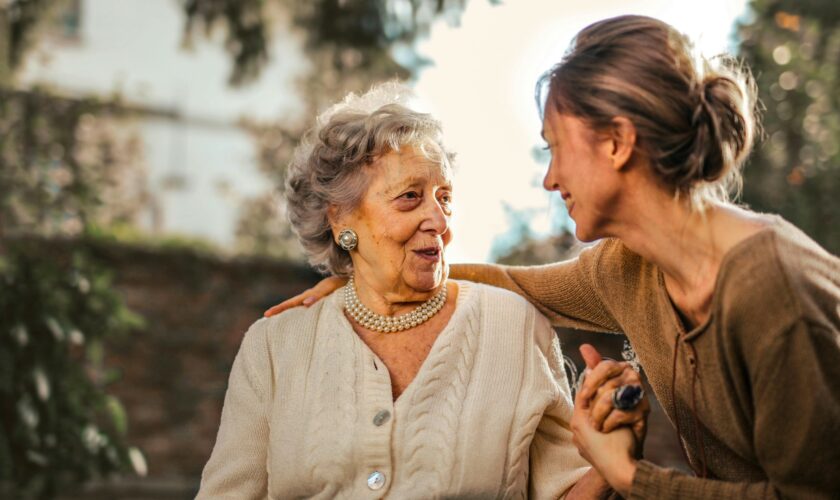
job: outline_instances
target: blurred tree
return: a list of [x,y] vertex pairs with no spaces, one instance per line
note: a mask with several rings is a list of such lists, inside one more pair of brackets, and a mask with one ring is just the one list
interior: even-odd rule
[[32,257],[31,246],[48,244],[42,237],[78,236],[95,227],[133,220],[145,198],[145,173],[139,141],[130,128],[113,126],[127,114],[118,102],[93,99],[69,99],[44,89],[19,90],[14,88],[14,75],[46,22],[54,19],[64,1],[8,0],[0,4],[0,489],[1,498],[53,498],[64,486],[119,471],[144,471],[143,454],[122,442],[128,420],[118,401],[106,394],[105,386],[113,376],[102,369],[102,341],[129,328],[137,322],[111,290],[106,271],[95,263],[84,249],[75,252],[60,263]]
[[125,124],[124,113],[115,102],[104,102],[94,99],[70,99],[54,95],[44,90],[17,91],[0,88],[0,226],[8,236],[26,234],[75,236],[92,227],[134,222],[148,198],[141,146],[138,136]]
[[[311,55],[318,52],[328,55],[315,63],[315,71],[325,70],[328,64],[338,71],[360,69],[371,74],[386,74],[403,73],[420,65],[422,61],[413,50],[413,42],[419,37],[426,35],[434,21],[442,17],[456,24],[468,0],[314,0],[303,2],[296,0],[182,0],[187,17],[185,31],[187,43],[197,33],[211,34],[217,29],[224,29],[226,37],[226,47],[234,63],[230,79],[234,83],[245,82],[257,76],[269,57],[268,49],[272,25],[285,15],[290,15],[293,23],[303,35],[307,52]],[[393,56],[395,47],[403,54],[398,63]],[[501,0],[489,0],[496,4]]]
[[29,246],[40,242],[18,243],[0,259],[0,411],[0,498],[53,498],[62,487],[114,471],[134,468],[140,474],[146,469],[141,453],[123,443],[128,421],[120,402],[104,392],[103,388],[115,375],[102,370],[102,342],[108,336],[121,333],[138,324],[138,319],[129,312],[111,289],[108,274],[82,254],[73,255],[68,262],[54,263],[33,258]]
[[745,171],[744,201],[757,210],[779,213],[802,229],[832,253],[840,254],[840,132],[840,2],[833,0],[751,0],[749,15],[738,27],[741,54],[756,76],[760,98],[765,107],[764,120],[765,139],[759,144]]

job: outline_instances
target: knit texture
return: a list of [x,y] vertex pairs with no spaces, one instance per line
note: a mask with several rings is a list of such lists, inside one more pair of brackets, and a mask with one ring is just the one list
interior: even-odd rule
[[768,227],[740,243],[725,255],[717,278],[709,320],[687,332],[668,296],[661,271],[614,239],[604,240],[572,260],[541,267],[505,267],[482,265],[453,266],[452,276],[505,287],[526,297],[558,325],[607,332],[623,331],[627,335],[666,414],[678,428],[692,467],[700,478],[641,462],[634,479],[632,498],[837,498],[840,493],[840,326],[840,261],[780,217],[766,216]]
[[[388,369],[355,333],[343,313],[343,288],[309,308],[297,308],[257,322],[248,330],[233,365],[216,444],[203,473],[198,498],[432,498],[560,498],[589,468],[572,443],[569,427],[572,405],[559,345],[548,321],[523,299],[507,291],[460,281],[457,308],[412,382],[394,403]],[[369,488],[368,477],[376,470],[384,475],[385,485],[376,491]],[[373,419],[384,409],[390,416],[377,426]]]

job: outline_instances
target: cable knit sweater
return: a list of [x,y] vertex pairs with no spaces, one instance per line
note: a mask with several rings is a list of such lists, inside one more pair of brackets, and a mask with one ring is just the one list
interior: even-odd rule
[[318,497],[322,498],[559,498],[589,469],[572,444],[568,426],[573,407],[558,342],[547,320],[522,298],[507,291],[461,281],[457,307],[411,384],[394,402],[387,368],[355,333],[343,313],[343,288],[309,308],[296,308],[274,317],[257,321],[248,331],[233,365],[216,444],[203,473],[198,498],[219,499]]

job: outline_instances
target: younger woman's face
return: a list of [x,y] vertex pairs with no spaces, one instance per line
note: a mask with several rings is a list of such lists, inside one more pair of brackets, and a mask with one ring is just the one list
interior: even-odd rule
[[582,241],[591,241],[608,236],[607,228],[615,213],[622,188],[621,174],[613,167],[611,156],[613,141],[607,136],[597,133],[580,118],[555,111],[549,104],[543,123],[543,136],[551,153],[551,161],[543,183],[545,190],[558,191],[562,196],[570,215],[576,224],[576,237]]

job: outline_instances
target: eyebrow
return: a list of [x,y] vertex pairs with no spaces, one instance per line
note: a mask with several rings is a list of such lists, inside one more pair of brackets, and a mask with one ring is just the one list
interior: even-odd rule
[[[390,194],[395,194],[409,187],[415,186],[426,183],[426,177],[411,177],[401,182],[394,185],[386,191]],[[452,189],[452,183],[448,181],[441,185],[451,191]]]

